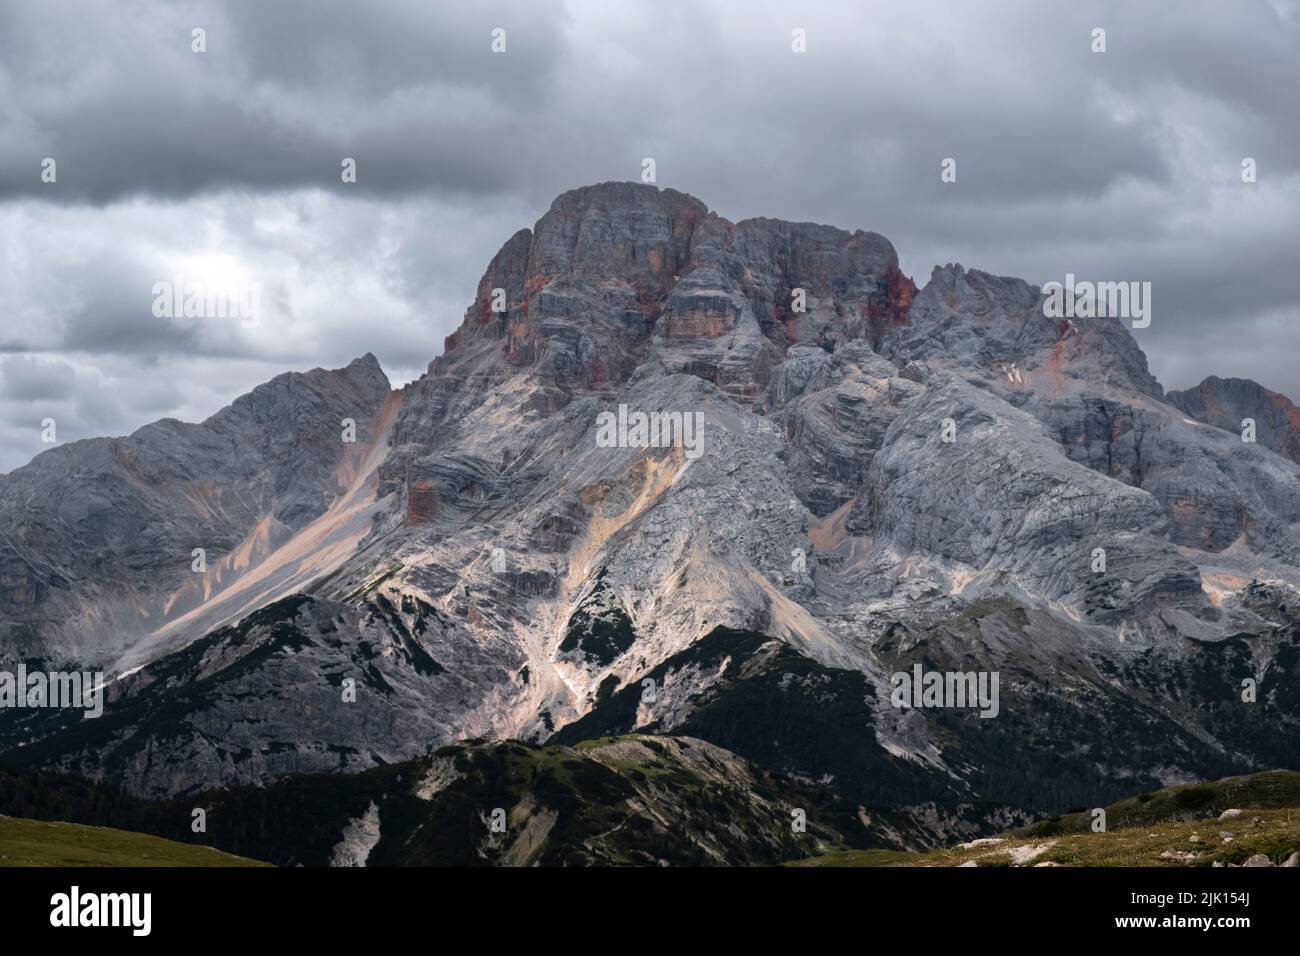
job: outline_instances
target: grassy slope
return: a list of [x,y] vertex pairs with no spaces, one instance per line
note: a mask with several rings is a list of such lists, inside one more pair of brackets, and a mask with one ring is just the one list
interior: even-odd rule
[[[1272,771],[1199,784],[1169,788],[1124,799],[1106,808],[1108,833],[1092,833],[1090,811],[1062,815],[1007,834],[997,843],[963,849],[959,847],[920,854],[862,851],[838,852],[789,864],[799,866],[955,866],[974,861],[977,866],[1035,865],[1046,862],[1070,866],[1202,866],[1238,864],[1261,852],[1277,864],[1300,848],[1300,772]],[[1240,817],[1219,822],[1218,815],[1229,807],[1244,810]],[[1015,852],[1040,851],[1020,865],[1012,862]],[[1225,843],[1220,833],[1231,833],[1233,839]],[[1196,844],[1190,840],[1194,834],[1202,839]],[[1164,857],[1167,852],[1181,855],[1176,858]]]
[[[1300,807],[1300,772],[1278,770],[1225,778],[1204,783],[1165,788],[1117,801],[1106,808],[1108,829],[1144,826],[1164,821],[1188,821],[1215,817],[1228,808],[1270,810]],[[1037,836],[1090,832],[1091,813],[1084,809],[1036,823],[1017,832]]]
[[0,817],[0,867],[54,866],[197,867],[240,867],[269,865],[202,846],[188,845],[135,832],[65,823]]

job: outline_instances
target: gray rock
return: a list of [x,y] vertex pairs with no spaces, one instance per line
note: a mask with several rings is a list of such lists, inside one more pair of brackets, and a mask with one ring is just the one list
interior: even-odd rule
[[1244,420],[1249,418],[1255,422],[1255,436],[1258,443],[1293,461],[1300,462],[1300,411],[1287,397],[1267,389],[1252,380],[1211,376],[1193,389],[1169,392],[1166,397],[1167,401],[1197,420],[1241,436]]
[[[55,447],[0,480],[0,660],[21,656],[101,663],[224,591],[248,569],[327,511],[347,490],[350,475],[369,444],[382,440],[380,416],[390,386],[373,355],[367,355],[343,369],[281,374],[198,425],[163,419],[124,438],[86,440]],[[207,573],[192,572],[192,550],[206,550]],[[344,444],[342,419],[355,420],[356,444]]]
[[[372,357],[340,370],[277,377],[201,425],[159,422],[130,437],[58,447],[0,480],[0,648],[6,655],[99,662],[123,676],[95,744],[30,715],[0,715],[0,741],[55,766],[115,774],[134,790],[161,794],[219,782],[259,782],[296,769],[353,769],[402,758],[468,735],[541,739],[596,712],[667,663],[666,715],[631,702],[618,720],[644,730],[701,718],[711,697],[760,671],[682,666],[677,656],[720,626],[761,632],[795,651],[822,678],[872,700],[857,780],[887,777],[916,804],[950,798],[1031,806],[1043,783],[1024,770],[1041,754],[1072,762],[1065,786],[1122,796],[1138,778],[1185,781],[1299,761],[1294,695],[1275,692],[1297,680],[1300,470],[1291,458],[1204,421],[1189,397],[1165,399],[1129,329],[1114,319],[1047,321],[1036,286],[958,266],[938,267],[922,291],[899,271],[895,249],[876,233],[762,219],[731,224],[688,195],[640,184],[602,184],[562,194],[533,228],[512,235],[488,266],[460,327],[420,379],[393,393]],[[922,660],[1002,675],[1001,718],[966,722],[890,705],[890,674]],[[680,447],[607,447],[598,441],[598,416],[621,408],[701,419],[699,455]],[[365,673],[369,702],[333,720],[329,679],[351,668]],[[292,621],[259,627],[253,619],[296,593],[310,599]],[[1242,677],[1258,678],[1260,705],[1243,715]],[[209,575],[189,572],[191,548],[208,548]],[[357,446],[339,443],[340,418],[357,420]],[[411,642],[444,670],[423,673]],[[188,700],[183,688],[203,679],[211,691]],[[164,748],[168,720],[187,729]],[[132,740],[168,751],[151,759]]]

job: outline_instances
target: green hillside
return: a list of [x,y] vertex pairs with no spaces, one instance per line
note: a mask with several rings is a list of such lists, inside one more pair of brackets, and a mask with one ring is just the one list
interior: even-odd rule
[[107,866],[128,867],[231,867],[264,866],[268,864],[232,855],[207,847],[185,844],[135,832],[67,823],[0,817],[0,867],[54,866],[83,867]]
[[[1197,784],[1166,788],[1123,799],[1105,808],[1107,832],[1091,832],[1092,813],[1086,809],[1045,820],[996,837],[920,854],[863,851],[838,852],[791,863],[797,866],[1158,866],[1235,866],[1261,854],[1278,866],[1300,852],[1300,772],[1270,771]],[[1241,813],[1220,820],[1221,813],[1234,810]]]

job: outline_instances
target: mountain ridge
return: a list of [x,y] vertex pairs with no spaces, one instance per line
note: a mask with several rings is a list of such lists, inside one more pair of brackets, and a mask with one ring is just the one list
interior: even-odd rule
[[[759,218],[730,223],[684,193],[627,183],[590,186],[561,195],[532,229],[516,231],[489,263],[459,329],[422,377],[394,392],[371,356],[311,381],[291,379],[231,412],[258,467],[212,472],[214,499],[186,497],[159,523],[131,500],[91,495],[77,477],[34,513],[19,482],[0,477],[0,511],[28,530],[0,558],[0,646],[24,654],[98,657],[123,675],[109,689],[113,717],[99,731],[0,717],[0,737],[12,750],[156,795],[410,758],[465,736],[546,740],[625,695],[722,627],[763,636],[791,649],[775,678],[752,647],[737,671],[693,668],[677,699],[689,710],[811,667],[854,677],[874,717],[860,742],[867,768],[902,762],[916,797],[960,801],[1039,794],[1041,811],[1076,795],[1053,787],[1049,766],[1067,766],[1096,793],[1116,795],[1133,778],[1163,785],[1300,761],[1284,742],[1297,725],[1294,595],[1300,588],[1300,467],[1262,442],[1253,444],[1168,400],[1129,330],[1116,319],[1046,319],[1038,287],[949,263],[919,289],[899,270],[895,248],[878,234]],[[991,729],[964,714],[891,707],[890,674],[920,660],[945,668],[1004,672],[1009,702]],[[607,447],[596,438],[599,413],[620,407],[701,416],[704,453],[691,459],[680,446]],[[113,564],[105,508],[168,531]],[[69,518],[121,579],[79,571],[64,539],[40,536]],[[798,772],[851,790],[871,773],[830,757]],[[230,487],[256,500],[205,531],[201,509]],[[190,536],[217,543],[201,585],[190,576]],[[1133,748],[1061,739],[1077,727],[1134,737]],[[1044,768],[998,781],[1018,740]],[[346,676],[356,680],[364,698],[322,726]],[[104,593],[124,587],[136,604],[105,616]],[[136,630],[110,647],[93,640],[123,620]],[[130,755],[145,740],[186,759]],[[132,470],[117,462],[111,487],[134,488]],[[651,708],[628,729],[672,724]],[[343,417],[357,421],[355,446],[339,439]],[[1242,679],[1258,684],[1254,706],[1238,698]],[[173,465],[187,491],[195,476]]]

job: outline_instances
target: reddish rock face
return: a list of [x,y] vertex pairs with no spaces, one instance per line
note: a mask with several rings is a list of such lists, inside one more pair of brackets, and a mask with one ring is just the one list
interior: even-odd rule
[[665,317],[660,326],[660,330],[664,337],[669,339],[716,338],[734,329],[738,318],[738,311],[730,307],[726,299],[703,303],[697,307],[679,311]]
[[408,523],[417,524],[431,520],[439,511],[439,497],[436,484],[430,479],[420,479],[411,483],[408,494]]
[[1258,443],[1300,464],[1300,409],[1285,396],[1269,390],[1251,380],[1230,378],[1226,379],[1212,376],[1193,389],[1169,392],[1166,399],[1198,420],[1230,431],[1241,433],[1243,419],[1252,419],[1256,424],[1256,439]]
[[918,288],[912,279],[897,269],[891,269],[888,276],[888,290],[887,307],[889,316],[897,325],[906,322],[914,296],[918,293]]
[[[669,370],[699,375],[746,403],[766,388],[769,372],[793,342],[808,342],[828,348],[870,332],[877,322],[903,322],[917,287],[898,271],[896,253],[887,241],[876,234],[762,219],[731,223],[686,194],[642,184],[608,183],[563,193],[531,231],[516,232],[491,261],[460,329],[446,339],[448,357],[475,341],[492,345],[511,368],[537,367],[546,386],[568,395],[603,391],[620,384],[652,353]],[[797,314],[790,309],[794,289],[803,289],[808,308]],[[494,295],[506,311],[493,312]]]

